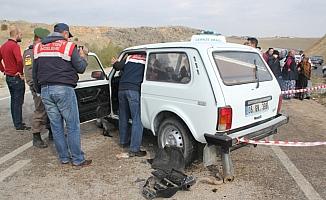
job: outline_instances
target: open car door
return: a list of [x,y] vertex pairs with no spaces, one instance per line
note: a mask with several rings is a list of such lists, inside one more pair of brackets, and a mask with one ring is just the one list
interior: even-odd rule
[[79,80],[75,89],[76,94],[78,103],[80,122],[84,122],[109,115],[110,111],[110,88],[107,73],[104,69],[101,63],[96,54],[92,53],[88,53],[88,65],[84,73],[79,75]]

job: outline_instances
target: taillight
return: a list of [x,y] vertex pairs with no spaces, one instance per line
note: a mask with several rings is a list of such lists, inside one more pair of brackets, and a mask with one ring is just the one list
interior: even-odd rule
[[228,106],[226,107],[222,107],[218,109],[218,118],[217,129],[218,131],[222,131],[231,129],[232,123],[232,108]]
[[282,104],[282,100],[283,96],[281,95],[280,94],[279,98],[277,110],[277,114],[279,114],[281,110]]

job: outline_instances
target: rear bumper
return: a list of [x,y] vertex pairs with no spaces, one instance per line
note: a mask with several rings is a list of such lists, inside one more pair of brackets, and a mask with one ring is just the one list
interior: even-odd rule
[[242,146],[243,146],[243,144],[239,144],[237,139],[239,138],[246,137],[244,138],[249,139],[258,140],[267,137],[275,133],[278,127],[279,127],[289,122],[289,117],[284,115],[280,114],[276,116],[263,121],[253,125],[239,128],[238,129],[225,132],[220,132],[213,134],[211,134],[205,133],[204,136],[208,144],[220,146],[226,148],[238,148]]

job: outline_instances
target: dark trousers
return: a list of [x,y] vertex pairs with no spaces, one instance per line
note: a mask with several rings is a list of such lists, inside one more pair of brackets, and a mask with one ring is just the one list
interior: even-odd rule
[[11,113],[13,122],[16,129],[22,127],[22,106],[24,102],[25,86],[24,80],[22,80],[18,77],[6,76],[6,81],[10,92],[11,98]]
[[[301,74],[299,76],[298,85],[298,89],[303,89],[307,88],[308,83],[308,79],[305,75]],[[302,92],[298,93],[300,99],[303,99],[305,94],[305,92]]]

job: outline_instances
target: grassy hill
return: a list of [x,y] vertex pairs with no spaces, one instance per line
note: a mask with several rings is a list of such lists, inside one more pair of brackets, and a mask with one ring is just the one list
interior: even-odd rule
[[[72,40],[79,45],[85,45],[91,48],[89,49],[97,53],[105,65],[108,65],[112,56],[115,55],[124,48],[137,45],[152,43],[176,41],[189,41],[192,35],[198,33],[200,30],[187,27],[178,26],[162,27],[148,27],[126,28],[99,26],[95,27],[79,26],[71,26],[71,31],[75,37]],[[295,49],[308,49],[320,39],[318,38],[300,38],[278,37],[271,38],[259,38],[259,46],[261,46],[263,50],[272,47]],[[52,31],[54,24],[49,24],[33,23],[22,21],[12,21],[0,20],[0,45],[8,38],[8,32],[7,28],[11,25],[15,25],[21,28],[23,35],[23,41],[21,44],[22,49],[24,49],[32,42],[33,34],[33,29],[36,27],[42,27],[47,28]],[[244,43],[245,37],[230,36],[232,37],[227,37],[227,41],[242,44]]]
[[312,55],[320,55],[324,57],[325,60],[326,58],[326,35],[319,40],[311,47],[306,50],[307,54],[311,56]]
[[[112,56],[116,55],[124,48],[137,45],[152,43],[180,41],[190,40],[191,36],[199,32],[200,31],[192,28],[179,26],[167,27],[155,27],[157,28],[149,27],[127,28],[110,27],[100,26],[95,27],[77,26],[71,26],[71,31],[74,36],[73,41],[78,45],[85,45],[89,47],[91,51],[97,53],[105,65],[109,64]],[[22,49],[26,48],[32,43],[33,35],[33,29],[37,27],[43,27],[52,31],[54,24],[47,24],[33,23],[22,21],[12,21],[0,20],[0,45],[7,39],[9,34],[7,29],[12,25],[18,26],[23,31],[23,40],[21,44]]]

